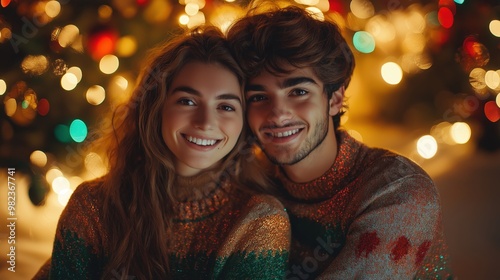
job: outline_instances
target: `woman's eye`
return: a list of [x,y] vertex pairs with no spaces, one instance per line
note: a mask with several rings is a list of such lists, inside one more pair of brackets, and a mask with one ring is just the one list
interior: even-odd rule
[[231,106],[227,105],[221,105],[219,108],[225,111],[235,111],[235,108]]
[[190,106],[194,106],[195,104],[192,100],[188,99],[183,99],[185,98],[178,100],[177,103],[183,105]]
[[264,95],[256,94],[251,96],[247,99],[248,104],[249,103],[251,103],[258,102],[266,100],[266,97]]

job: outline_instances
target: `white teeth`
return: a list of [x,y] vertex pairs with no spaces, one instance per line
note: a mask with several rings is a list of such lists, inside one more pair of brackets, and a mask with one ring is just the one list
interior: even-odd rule
[[282,132],[280,132],[272,134],[273,138],[274,137],[280,138],[290,136],[295,134],[298,133],[299,129],[295,129],[293,130]]
[[201,146],[210,146],[214,145],[217,141],[217,140],[204,139],[200,139],[190,136],[188,136],[187,139],[188,141]]

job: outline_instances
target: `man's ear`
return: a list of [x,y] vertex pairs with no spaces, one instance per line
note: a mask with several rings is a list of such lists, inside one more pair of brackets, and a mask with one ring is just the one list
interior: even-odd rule
[[329,101],[329,116],[333,116],[339,113],[341,109],[342,109],[344,96],[345,88],[346,87],[342,86],[339,89],[334,92],[333,92],[332,96]]

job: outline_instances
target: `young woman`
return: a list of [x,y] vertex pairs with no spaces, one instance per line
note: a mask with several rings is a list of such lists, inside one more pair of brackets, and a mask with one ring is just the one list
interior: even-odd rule
[[229,51],[224,37],[218,29],[206,27],[177,38],[154,52],[130,101],[114,114],[114,125],[111,140],[109,173],[100,179],[82,184],[75,191],[59,220],[51,259],[39,272],[35,278],[72,279],[156,279],[282,279],[285,275],[290,237],[290,228],[288,218],[281,204],[271,196],[252,193],[244,188],[266,183],[266,179],[253,170],[250,143],[244,123],[244,98],[242,94],[243,73]]

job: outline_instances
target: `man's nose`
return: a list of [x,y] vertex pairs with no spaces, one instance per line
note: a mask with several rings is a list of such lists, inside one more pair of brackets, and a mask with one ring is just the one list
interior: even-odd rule
[[288,120],[292,118],[292,111],[290,106],[287,102],[283,100],[276,99],[271,102],[269,110],[271,110],[270,111],[268,115],[268,121],[272,122],[278,125],[284,124]]

